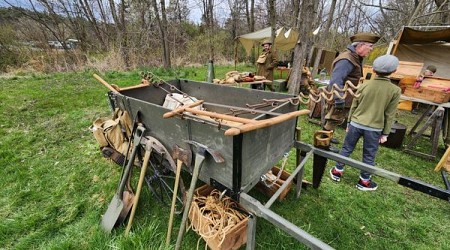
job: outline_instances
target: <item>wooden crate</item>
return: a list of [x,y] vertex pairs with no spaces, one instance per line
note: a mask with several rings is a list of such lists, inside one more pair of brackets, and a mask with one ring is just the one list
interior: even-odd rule
[[[272,197],[275,193],[285,182],[290,176],[291,175],[287,172],[283,170],[281,174],[279,179],[274,182],[273,183],[268,180],[264,181],[259,181],[256,186],[256,188],[265,194],[270,197]],[[286,196],[290,190],[292,186],[292,180],[288,185],[283,191],[278,198],[279,201],[282,201]],[[276,176],[277,176],[280,170],[278,167],[275,166],[271,169],[271,173]]]
[[425,88],[427,87],[420,87],[416,89],[411,86],[407,86],[403,95],[416,98],[429,101],[436,103],[444,103],[449,101],[450,99],[450,92],[438,91],[440,90]]
[[423,80],[419,88],[415,88],[411,85],[406,85],[405,88],[404,95],[429,101],[437,103],[444,103],[450,101],[450,79],[441,78],[433,77],[427,77],[423,79]]
[[396,72],[395,72],[389,76],[392,78],[397,79],[401,79],[405,77],[412,77],[417,78],[421,73],[422,69],[424,65],[423,63],[413,62],[404,61],[400,61],[398,66]]
[[[211,233],[209,228],[205,227],[206,222],[207,218],[203,215],[198,204],[194,200],[189,211],[189,218],[191,222],[193,229],[199,233],[206,242],[209,248],[213,250],[225,250],[233,249],[231,250],[239,249],[242,245],[246,243],[247,239],[247,234],[248,216],[246,217],[225,233],[223,241],[218,235],[214,237],[204,237],[201,235],[206,235]],[[199,196],[207,197],[215,189],[207,184],[196,189],[195,194]],[[241,207],[238,203],[239,211],[246,211]]]

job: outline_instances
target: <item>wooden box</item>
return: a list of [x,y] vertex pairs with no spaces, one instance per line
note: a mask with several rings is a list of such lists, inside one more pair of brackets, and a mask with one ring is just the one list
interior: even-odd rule
[[[189,213],[189,218],[194,231],[196,231],[205,241],[209,248],[213,250],[238,249],[247,242],[247,232],[248,216],[244,209],[238,204],[237,205],[239,209],[234,211],[240,213],[245,212],[245,218],[241,220],[232,227],[225,229],[221,235],[216,231],[211,229],[208,225],[208,220],[210,220],[202,211],[198,201],[197,203],[194,198]],[[199,197],[208,197],[215,189],[207,184],[196,189],[195,195]]]
[[436,103],[444,103],[449,101],[450,99],[450,92],[445,92],[441,90],[431,89],[426,87],[422,87],[422,86],[417,89],[416,89],[411,86],[407,86],[403,95],[416,98],[429,101]]
[[403,95],[430,101],[437,103],[444,103],[450,101],[450,79],[441,78],[435,77],[427,77],[423,79],[423,80],[419,88],[415,89],[412,85],[407,85]]
[[[291,175],[287,172],[283,170],[281,173],[280,178],[276,179],[276,181],[272,182],[269,177],[267,180],[262,180],[257,183],[256,188],[262,192],[270,197],[274,195],[277,190],[281,187],[290,176]],[[278,198],[279,201],[282,201],[286,196],[290,190],[292,186],[292,180],[288,185],[283,191]],[[278,167],[274,166],[266,175],[267,176],[272,176],[276,177],[279,174],[280,170]]]
[[395,72],[389,76],[392,78],[397,79],[401,79],[405,77],[412,77],[417,78],[421,73],[422,69],[424,65],[423,63],[412,62],[404,61],[400,61],[398,66],[396,72]]

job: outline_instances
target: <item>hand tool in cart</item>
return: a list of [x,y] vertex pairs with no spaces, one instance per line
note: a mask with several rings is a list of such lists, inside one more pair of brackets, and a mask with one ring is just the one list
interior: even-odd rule
[[[124,200],[124,192],[125,186],[135,159],[136,154],[140,146],[140,142],[145,132],[145,127],[138,125],[134,136],[132,153],[129,159],[126,167],[123,172],[118,189],[108,207],[107,211],[103,216],[101,222],[101,226],[105,232],[110,232],[115,225],[121,223],[128,212],[131,207],[129,204],[133,199],[133,197],[128,197],[130,198]],[[128,211],[122,211],[127,209]]]
[[181,172],[182,165],[183,163],[188,167],[190,167],[192,159],[192,154],[190,150],[184,149],[178,146],[179,145],[174,145],[173,147],[172,154],[172,158],[177,161],[177,165],[175,181],[171,207],[169,222],[166,240],[166,246],[168,246],[170,242],[173,224],[173,219],[175,211],[175,208],[178,192],[180,176]]
[[242,123],[242,125],[225,130],[225,135],[232,136],[262,128],[265,128],[297,117],[303,115],[309,114],[310,110],[300,110],[284,114],[274,117],[268,119],[260,120],[249,119],[207,111],[197,109],[193,108],[200,105],[204,102],[200,100],[193,103],[185,105],[164,114],[163,118],[168,118],[188,112],[197,115],[201,115],[206,116],[217,119],[221,119],[227,121],[237,122]]
[[185,231],[186,224],[189,212],[193,198],[194,191],[201,167],[205,159],[207,153],[212,156],[213,160],[217,163],[222,163],[225,161],[220,153],[204,145],[192,140],[185,141],[185,142],[194,146],[197,150],[195,155],[195,159],[194,168],[192,173],[192,177],[189,190],[186,197],[186,201],[183,213],[183,215],[176,243],[175,249],[178,250],[181,248],[181,244]]

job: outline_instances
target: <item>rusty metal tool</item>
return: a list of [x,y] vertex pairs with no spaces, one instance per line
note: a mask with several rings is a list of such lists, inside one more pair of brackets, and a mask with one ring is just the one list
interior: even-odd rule
[[192,154],[190,150],[187,150],[182,148],[177,145],[173,146],[172,154],[172,158],[177,160],[176,178],[175,179],[172,201],[168,228],[166,240],[166,246],[168,246],[170,242],[173,224],[173,219],[175,211],[175,207],[176,203],[180,177],[182,165],[184,163],[188,168],[191,164],[192,158]]
[[183,215],[177,239],[175,249],[178,250],[181,248],[181,244],[184,234],[187,220],[190,208],[193,198],[194,191],[199,174],[202,165],[206,157],[206,153],[211,155],[215,162],[219,163],[223,163],[225,161],[221,154],[215,150],[208,147],[195,141],[189,140],[185,141],[185,142],[192,145],[196,147],[197,151],[195,155],[195,160],[190,187],[187,194],[186,201],[183,213]]

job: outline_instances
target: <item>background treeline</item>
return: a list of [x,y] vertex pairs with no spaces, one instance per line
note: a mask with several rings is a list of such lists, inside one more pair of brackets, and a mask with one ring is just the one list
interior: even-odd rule
[[[141,67],[160,67],[169,68],[190,65],[203,64],[212,59],[216,63],[228,63],[236,60],[253,62],[253,56],[248,57],[239,45],[235,54],[235,37],[244,34],[270,26],[292,28],[300,32],[299,44],[294,53],[281,55],[284,60],[298,57],[312,65],[315,59],[310,56],[311,48],[315,47],[338,51],[342,50],[348,42],[348,37],[356,32],[371,31],[382,35],[381,45],[386,46],[404,25],[431,26],[449,25],[449,2],[445,0],[409,0],[405,1],[383,0],[321,0],[317,1],[281,0],[131,0],[24,0],[20,1],[0,0],[0,19],[0,71],[30,70],[47,72],[52,71],[68,71],[95,68],[100,70],[117,69],[133,69]],[[201,15],[199,20],[188,19],[195,12]],[[319,27],[319,31],[315,36],[312,32]]]

